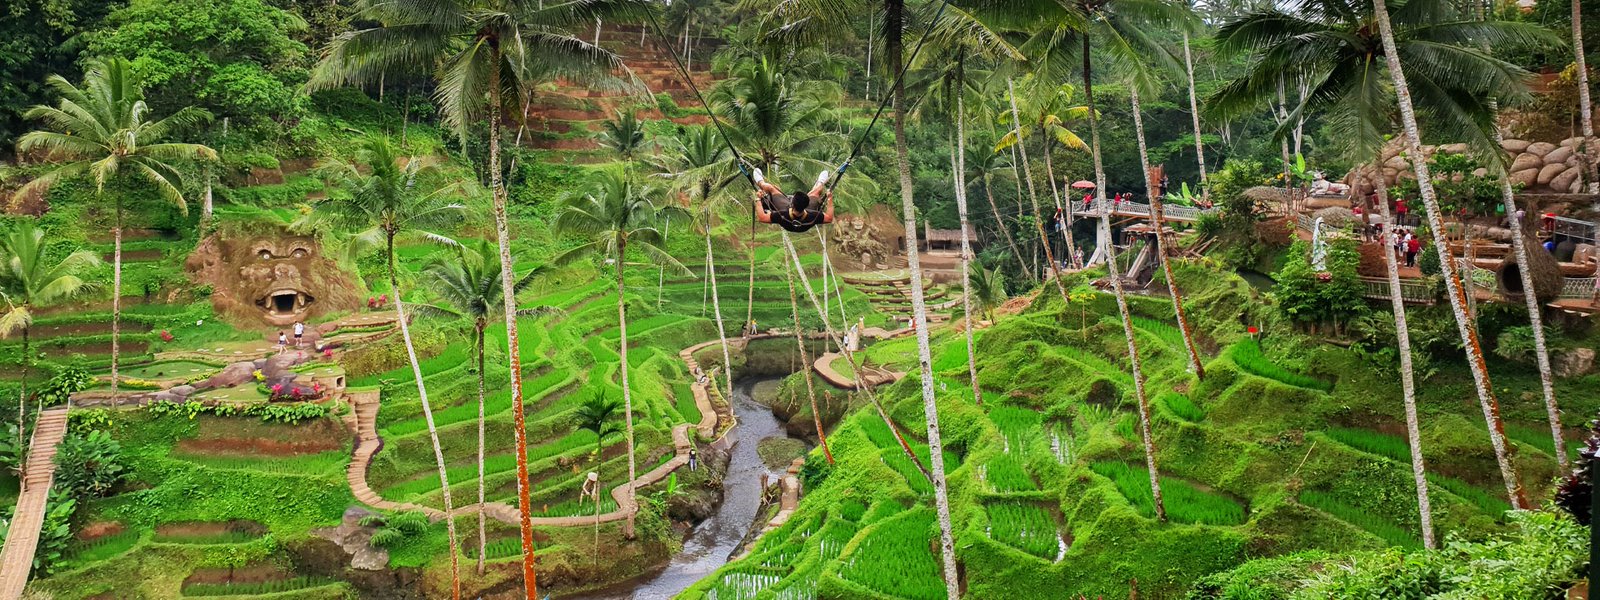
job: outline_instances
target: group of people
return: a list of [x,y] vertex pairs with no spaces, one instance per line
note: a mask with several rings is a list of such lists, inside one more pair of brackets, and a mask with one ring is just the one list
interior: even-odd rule
[[1416,258],[1422,247],[1422,243],[1412,229],[1396,227],[1389,237],[1389,242],[1395,253],[1397,258],[1402,258],[1406,267],[1416,267]]

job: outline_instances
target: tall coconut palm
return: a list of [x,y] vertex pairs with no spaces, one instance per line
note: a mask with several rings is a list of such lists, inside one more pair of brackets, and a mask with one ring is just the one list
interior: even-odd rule
[[[1418,511],[1424,546],[1431,549],[1436,547],[1432,522],[1431,502],[1427,480],[1415,394],[1415,380],[1408,323],[1399,273],[1398,258],[1385,242],[1382,253],[1385,257],[1386,274],[1391,300],[1391,308],[1396,328],[1404,411],[1406,416],[1407,439],[1411,457],[1413,479],[1417,492]],[[1381,164],[1375,159],[1368,167],[1367,180],[1377,192],[1380,215],[1384,224],[1392,223],[1385,182]],[[1385,226],[1385,236],[1390,232]]]
[[[800,186],[809,184],[808,176],[831,167],[808,157],[812,150],[841,148],[845,138],[822,127],[834,117],[828,107],[837,97],[835,86],[818,82],[803,85],[790,79],[778,64],[764,57],[745,61],[725,80],[712,90],[708,100],[714,116],[729,123],[722,130],[747,159],[763,170],[769,180],[787,182],[779,185]],[[755,206],[752,202],[746,326],[753,320],[756,234]]]
[[1150,213],[1157,253],[1169,291],[1169,296],[1190,363],[1190,367],[1200,379],[1204,378],[1204,369],[1183,304],[1183,295],[1175,279],[1171,263],[1170,241],[1166,235],[1162,199],[1158,189],[1158,182],[1152,180],[1140,101],[1140,88],[1149,85],[1136,76],[1129,86],[1130,99],[1146,193],[1150,203]]
[[[724,371],[731,369],[731,355],[723,319],[715,270],[712,237],[713,221],[723,203],[733,199],[732,195],[717,192],[723,187],[719,184],[734,177],[735,169],[726,146],[714,127],[701,125],[689,128],[671,146],[671,150],[663,155],[659,171],[673,183],[675,192],[696,194],[700,209],[697,214],[703,231],[706,250],[706,271],[713,311],[724,359]],[[732,375],[726,372],[727,397],[732,397]]]
[[209,112],[188,106],[162,119],[154,118],[144,100],[143,88],[127,60],[116,58],[90,61],[81,88],[54,74],[46,82],[62,97],[57,106],[34,106],[23,117],[41,122],[43,129],[24,134],[17,143],[19,156],[39,152],[57,166],[18,189],[15,198],[43,193],[58,182],[86,177],[93,181],[96,199],[104,202],[109,192],[114,214],[111,355],[112,398],[118,395],[122,246],[124,194],[135,186],[149,186],[187,215],[179,172],[172,161],[217,159],[215,151],[203,145],[170,141],[186,129],[211,119]]
[[[1289,13],[1276,9],[1261,10],[1228,24],[1217,33],[1221,49],[1253,52],[1258,58],[1249,73],[1226,87],[1207,102],[1223,116],[1273,101],[1285,74],[1316,83],[1279,127],[1279,136],[1286,134],[1290,122],[1307,113],[1323,113],[1340,128],[1345,146],[1364,149],[1368,161],[1382,143],[1391,121],[1385,117],[1398,105],[1409,156],[1422,157],[1415,127],[1419,111],[1429,122],[1433,134],[1464,141],[1486,152],[1498,152],[1493,123],[1494,102],[1524,98],[1526,72],[1493,53],[1554,42],[1557,36],[1530,24],[1502,21],[1481,21],[1463,14],[1447,0],[1407,0],[1393,17],[1364,0],[1310,0]],[[1527,506],[1503,433],[1503,427],[1475,327],[1466,313],[1465,290],[1455,269],[1446,269],[1445,281],[1500,470],[1513,506]],[[1426,160],[1413,160],[1436,248],[1448,248]],[[1402,85],[1401,63],[1426,76]],[[1390,30],[1387,40],[1373,23],[1376,19]],[[1412,93],[1423,100],[1413,105]],[[1394,81],[1393,90],[1383,82]]]
[[1583,136],[1583,156],[1587,194],[1600,194],[1600,161],[1596,153],[1591,97],[1584,45],[1581,12],[1581,0],[1571,0],[1571,25],[1579,101],[1579,111],[1581,131]]
[[599,135],[599,143],[629,165],[637,158],[638,153],[644,150],[646,145],[646,133],[642,123],[631,110],[618,110],[614,119],[602,121],[602,129]]
[[[1046,223],[1040,208],[1025,144],[1018,143],[1013,146],[1020,154],[1020,162],[1023,168],[1022,179],[1027,182],[1028,197],[1031,204],[1038,240],[1046,256],[1046,260],[1058,291],[1066,303],[1068,296],[1060,271],[1060,264],[1054,257],[1049,240]],[[1014,83],[1011,79],[1007,79],[1007,97],[1010,103],[1012,131],[1005,135],[1021,139],[1023,125]],[[998,145],[994,152],[1004,151]]]
[[[431,263],[425,270],[430,277],[429,286],[441,300],[442,304],[414,305],[414,312],[435,314],[470,322],[473,328],[478,402],[477,432],[478,440],[478,500],[480,508],[485,504],[486,417],[485,352],[486,331],[492,321],[503,312],[504,295],[501,289],[503,282],[497,247],[480,241],[459,249],[448,258]],[[478,575],[484,575],[486,548],[486,524],[483,510],[478,510],[479,548],[477,566]],[[536,268],[515,279],[514,292],[521,292],[530,286],[543,272],[543,268]],[[519,315],[531,316],[559,312],[553,306],[516,310]]]
[[[1061,259],[1072,263],[1072,253],[1076,244],[1070,227],[1071,219],[1070,206],[1064,205],[1060,187],[1053,166],[1053,143],[1072,150],[1087,151],[1088,147],[1081,137],[1066,126],[1067,122],[1080,121],[1086,116],[1087,107],[1079,105],[1075,102],[1076,89],[1069,84],[1045,85],[1031,75],[1022,80],[1023,95],[1018,97],[1012,82],[1008,79],[1008,100],[1013,110],[1002,114],[1006,121],[1020,118],[1025,120],[1022,127],[1015,126],[996,143],[996,152],[1012,144],[1023,144],[1034,130],[1039,134],[1047,178],[1056,210],[1063,218],[1063,230],[1067,244],[1066,255]],[[1044,218],[1035,208],[1035,216],[1043,226]],[[1065,203],[1070,204],[1071,198],[1067,197]]]
[[603,450],[604,439],[608,436],[623,431],[613,420],[618,410],[622,408],[622,403],[614,399],[608,398],[603,389],[589,397],[574,411],[574,415],[578,429],[590,431],[596,434],[595,456],[599,459]]
[[461,187],[457,184],[439,184],[433,169],[419,160],[403,157],[387,137],[376,136],[367,138],[354,161],[329,161],[319,167],[319,173],[334,192],[299,223],[300,227],[314,227],[324,223],[343,230],[359,230],[355,237],[359,245],[381,247],[386,263],[389,287],[394,300],[395,312],[417,388],[440,476],[451,558],[452,597],[460,599],[460,588],[457,536],[453,502],[443,453],[426,387],[411,335],[396,263],[395,242],[403,237],[413,237],[454,246],[456,242],[437,230],[461,221],[465,207],[454,200]]
[[[1423,156],[1419,125],[1397,43],[1394,27],[1384,0],[1372,0],[1372,10],[1376,18],[1385,61],[1393,84],[1404,133],[1405,146],[1410,156],[1416,157],[1411,161],[1426,211],[1436,250],[1443,254],[1449,246],[1445,237],[1443,215],[1439,205],[1427,162]],[[1454,269],[1445,269],[1446,290],[1464,343],[1470,367],[1489,429],[1489,433],[1513,508],[1526,509],[1529,505],[1509,455],[1511,451],[1506,442],[1497,402],[1495,398],[1475,325],[1466,313],[1463,283],[1454,275]]]
[[48,252],[44,231],[31,221],[24,221],[0,236],[0,295],[7,303],[6,311],[0,315],[0,336],[9,337],[15,333],[21,332],[22,373],[20,381],[18,443],[19,449],[26,446],[25,421],[28,376],[33,360],[29,336],[35,310],[73,299],[90,288],[81,276],[101,264],[100,256],[88,250],[76,250],[61,258],[54,258],[54,253]]
[[[583,257],[602,257],[613,261],[616,275],[621,390],[623,397],[629,471],[628,496],[636,511],[637,503],[635,486],[637,478],[632,396],[629,382],[625,271],[630,248],[643,254],[656,264],[665,265],[680,273],[693,275],[664,249],[665,237],[655,225],[663,218],[679,210],[673,207],[659,208],[650,200],[655,190],[637,184],[614,172],[607,171],[599,174],[594,185],[587,193],[573,196],[564,202],[554,222],[554,230],[560,233],[586,238],[586,242],[556,257],[557,264],[567,264]],[[631,535],[634,514],[630,514],[628,529]]]
[[1197,164],[1202,198],[1209,199],[1208,175],[1204,152],[1198,98],[1195,79],[1191,43],[1191,38],[1189,28],[1185,27],[1182,32],[1182,40],[1187,87],[1193,130],[1194,143],[1197,156]]
[[[324,89],[352,83],[369,83],[381,78],[386,70],[431,71],[438,82],[437,97],[443,106],[445,121],[465,139],[468,127],[482,119],[488,123],[488,162],[496,235],[500,250],[505,308],[515,307],[510,231],[506,213],[507,196],[501,168],[501,116],[506,106],[523,106],[517,97],[534,89],[533,83],[557,78],[605,83],[613,72],[631,73],[616,55],[578,37],[577,31],[602,18],[630,18],[650,9],[646,0],[588,0],[534,5],[520,0],[359,0],[357,19],[374,25],[343,33],[333,39],[307,85],[311,89]],[[525,596],[538,598],[526,453],[527,445],[518,331],[515,314],[506,309],[508,356],[513,404],[519,508]]]

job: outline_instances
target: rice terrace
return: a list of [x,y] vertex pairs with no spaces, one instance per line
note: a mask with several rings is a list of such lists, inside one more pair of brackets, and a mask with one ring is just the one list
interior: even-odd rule
[[1320,600],[1325,599],[1574,600],[1591,598],[1600,432],[1600,160],[1589,66],[1600,59],[1600,2],[1388,0],[1181,1],[1156,0],[8,0],[0,15],[0,600],[294,599],[459,600]]

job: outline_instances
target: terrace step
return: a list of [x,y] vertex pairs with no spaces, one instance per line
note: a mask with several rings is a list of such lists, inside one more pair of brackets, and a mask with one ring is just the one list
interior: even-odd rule
[[38,417],[23,478],[22,489],[3,549],[0,549],[0,598],[19,598],[26,586],[47,508],[48,493],[53,481],[56,449],[66,432],[68,408],[56,408],[44,411]]

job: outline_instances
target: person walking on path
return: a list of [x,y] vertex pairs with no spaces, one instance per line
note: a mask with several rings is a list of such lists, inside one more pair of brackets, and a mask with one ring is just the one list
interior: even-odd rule
[[286,350],[287,346],[287,336],[285,332],[280,330],[278,337],[276,349],[280,354]]
[[305,326],[302,321],[296,321],[293,326],[295,345],[298,348],[303,347],[304,343],[303,335],[304,337]]
[[1415,267],[1415,260],[1421,248],[1421,244],[1420,239],[1413,236],[1408,236],[1409,238],[1406,244],[1406,267]]

